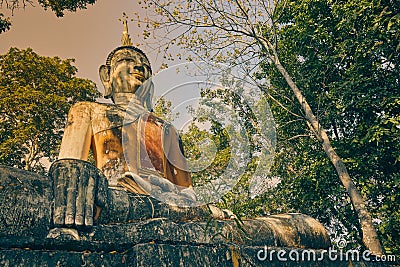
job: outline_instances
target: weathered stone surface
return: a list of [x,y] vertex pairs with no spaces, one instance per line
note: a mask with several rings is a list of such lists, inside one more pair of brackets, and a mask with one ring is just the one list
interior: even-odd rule
[[48,178],[21,170],[4,166],[0,166],[0,244],[20,244],[20,246],[34,245],[46,236],[51,224],[53,191],[51,182]]
[[[320,266],[329,267],[345,267],[352,266],[356,267],[375,266],[390,266],[389,264],[381,263],[368,263],[361,261],[355,261],[351,262],[344,260],[342,261],[338,260],[332,261],[327,257],[321,259],[321,250],[315,250],[316,259],[322,260],[308,261],[287,261],[271,260],[267,259],[261,260],[257,257],[257,253],[265,248],[254,246],[241,246],[219,245],[208,246],[202,245],[181,245],[157,243],[153,243],[138,244],[122,252],[94,252],[86,251],[82,252],[59,250],[38,250],[10,249],[0,250],[0,266],[15,266],[19,267],[32,266],[124,266],[140,267],[145,266],[192,266],[194,267],[203,266],[207,267],[212,266],[250,266],[295,267],[299,266],[308,267]],[[284,250],[289,252],[288,248],[269,247],[270,250]],[[301,255],[306,250],[300,249],[295,250]]]
[[[262,261],[257,258],[257,253],[265,247],[285,249],[294,248],[300,251],[305,248],[310,249],[327,249],[330,245],[329,238],[321,224],[306,215],[298,214],[283,214],[243,221],[240,225],[234,220],[210,220],[209,212],[205,209],[200,212],[194,208],[178,208],[167,205],[147,196],[133,194],[117,190],[111,190],[110,197],[97,225],[89,228],[55,228],[52,222],[53,206],[52,182],[49,178],[28,172],[0,165],[0,266],[74,266],[78,264],[89,266],[239,266],[282,266],[281,262],[274,261],[270,262]],[[303,262],[301,266],[349,266],[344,262]],[[287,262],[284,266],[297,266],[298,262]],[[363,266],[362,262],[352,266]]]
[[62,247],[74,249],[104,251],[120,250],[138,244],[156,240],[160,241],[187,244],[222,244],[227,242],[237,244],[322,248],[328,247],[330,243],[325,230],[317,221],[305,215],[297,214],[276,215],[252,220],[244,220],[239,228],[236,220],[226,220],[220,221],[211,219],[205,209],[200,209],[200,213],[194,208],[180,208],[167,205],[147,196],[130,194],[124,191],[111,190],[111,196],[98,225],[77,230],[60,230],[58,234],[52,230],[52,197],[51,182],[45,177],[7,167],[0,167],[0,187],[2,191],[0,198],[1,207],[0,220],[0,247]]
[[[327,248],[329,245],[329,240],[319,233],[315,233],[307,238],[302,237],[303,233],[297,233],[293,235],[294,240],[288,241],[276,234],[280,228],[270,228],[265,222],[265,220],[245,220],[241,230],[237,226],[235,221],[215,221],[210,223],[204,222],[173,222],[162,218],[123,224],[107,225],[101,225],[93,227],[90,231],[80,231],[77,238],[72,235],[69,240],[59,240],[58,236],[52,235],[48,235],[43,246],[60,247],[67,247],[73,249],[89,249],[99,251],[120,251],[137,244],[154,241],[178,244],[202,244],[206,245],[219,244],[237,244],[277,246],[282,246],[316,248]],[[292,215],[295,217],[302,216],[309,218],[303,215]]]

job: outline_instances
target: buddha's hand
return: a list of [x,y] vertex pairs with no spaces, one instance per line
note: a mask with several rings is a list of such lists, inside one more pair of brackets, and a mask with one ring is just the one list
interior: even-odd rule
[[108,196],[108,185],[107,178],[93,165],[85,161],[73,159],[63,159],[55,162],[50,166],[49,175],[53,181],[54,205],[53,221],[55,226],[92,226],[94,221],[98,219],[101,209],[106,205]]

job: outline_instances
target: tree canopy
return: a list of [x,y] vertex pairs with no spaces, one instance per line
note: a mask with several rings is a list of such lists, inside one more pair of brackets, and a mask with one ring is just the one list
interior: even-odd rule
[[[63,17],[65,11],[70,11],[74,12],[79,9],[85,9],[88,4],[94,4],[97,0],[38,0],[39,3],[45,10],[50,9],[54,12],[57,17]],[[28,5],[33,5],[33,0],[1,0],[0,5],[1,9],[4,6],[12,12],[16,9],[24,8]],[[0,12],[0,34],[5,31],[9,30],[11,25],[10,18],[4,18]]]
[[[310,0],[306,1],[287,1],[277,6],[282,12],[280,19],[281,26],[277,33],[279,40],[277,49],[282,61],[306,97],[332,138],[332,144],[346,163],[350,174],[366,199],[369,208],[377,224],[382,241],[387,251],[399,253],[399,211],[400,135],[400,91],[399,50],[400,4],[396,1],[333,1]],[[351,230],[358,228],[358,221],[352,221],[351,209],[347,206],[346,196],[341,193],[332,176],[331,166],[313,147],[317,144],[317,140],[308,140],[304,137],[291,140],[292,135],[310,135],[309,130],[301,126],[302,122],[295,116],[275,105],[275,119],[286,126],[280,130],[281,150],[291,151],[280,163],[280,172],[283,177],[294,177],[286,181],[283,185],[303,191],[305,205],[295,209],[303,209],[324,221],[328,218],[339,218],[351,234],[357,239],[358,233]],[[299,110],[298,106],[287,96],[288,89],[280,75],[270,64],[263,64],[264,73],[270,78],[272,86],[270,93],[292,110]],[[327,204],[333,200],[343,204],[337,205]],[[304,184],[314,191],[305,190]],[[324,179],[316,178],[323,175]]]
[[[390,0],[352,1],[308,0],[276,1],[269,4],[264,1],[169,1],[163,2],[146,0],[141,3],[148,10],[154,10],[154,15],[137,21],[145,24],[144,37],[149,38],[151,34],[156,34],[155,48],[164,49],[166,59],[174,58],[169,48],[175,44],[185,49],[185,59],[190,60],[200,59],[211,63],[221,62],[242,66],[268,96],[277,122],[278,142],[277,155],[272,173],[282,179],[277,188],[261,197],[247,202],[258,212],[268,213],[294,211],[307,213],[323,221],[332,234],[345,235],[358,246],[363,242],[374,253],[381,255],[382,251],[372,221],[378,229],[387,252],[399,252],[398,214],[389,210],[397,210],[399,179],[399,75],[398,71],[399,31],[399,2]],[[183,58],[181,53],[174,57]]]
[[1,12],[0,15],[0,35],[3,31],[4,32],[10,29],[11,23],[9,19],[10,18],[4,18],[4,16]]
[[52,160],[57,155],[57,151],[65,124],[67,112],[72,104],[78,101],[92,101],[99,96],[94,83],[89,80],[75,77],[77,70],[73,63],[73,59],[63,60],[57,57],[46,57],[38,55],[31,49],[21,50],[17,48],[12,48],[5,54],[0,56],[0,163],[28,170],[43,171],[45,166],[41,159],[46,157]]

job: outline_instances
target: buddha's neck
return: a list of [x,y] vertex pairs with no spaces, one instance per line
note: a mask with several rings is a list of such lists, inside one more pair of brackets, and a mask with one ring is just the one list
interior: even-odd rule
[[115,93],[113,97],[114,103],[114,104],[118,106],[126,109],[132,101],[132,103],[138,104],[143,106],[143,102],[142,104],[134,93],[125,93],[121,92],[119,93]]

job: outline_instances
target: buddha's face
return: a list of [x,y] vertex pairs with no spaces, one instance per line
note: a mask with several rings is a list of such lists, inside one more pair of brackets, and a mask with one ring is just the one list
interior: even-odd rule
[[112,90],[114,94],[119,92],[126,93],[135,93],[140,86],[150,77],[150,72],[149,67],[147,63],[147,59],[139,53],[134,53],[130,52],[128,56],[124,56],[124,50],[121,50],[116,52],[116,53],[111,61],[110,76],[110,83]]
[[114,101],[114,96],[119,93],[131,93],[135,94],[143,83],[151,77],[151,68],[147,58],[141,53],[132,49],[124,48],[115,52],[111,58],[109,66],[102,65],[99,70],[100,77],[105,89],[105,97],[107,98],[111,97]]

